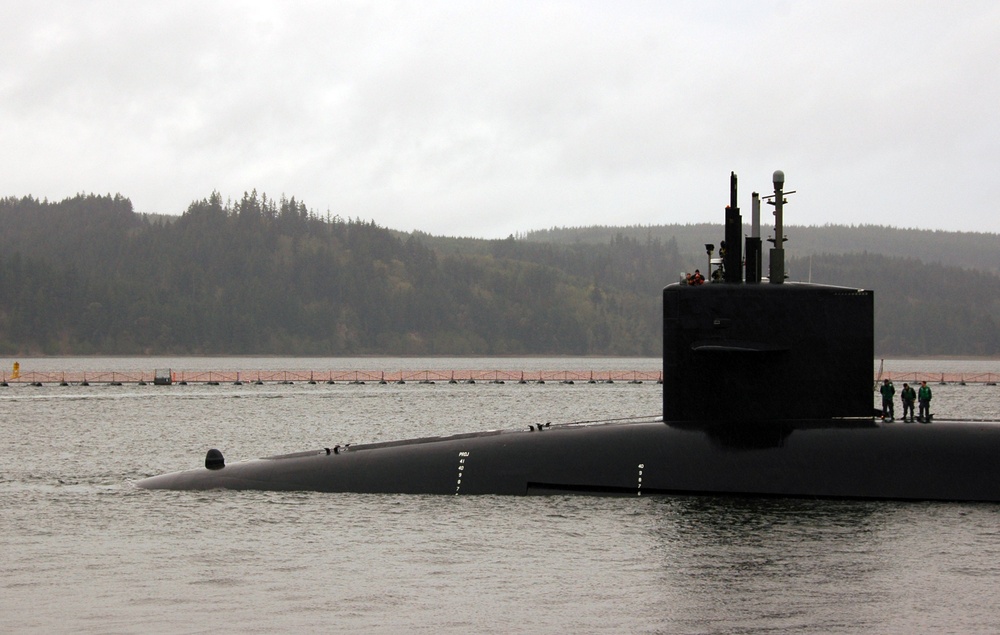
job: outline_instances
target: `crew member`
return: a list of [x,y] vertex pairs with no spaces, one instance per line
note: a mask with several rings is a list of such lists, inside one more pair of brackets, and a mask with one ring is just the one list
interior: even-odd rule
[[895,388],[889,379],[884,379],[883,384],[880,388],[880,392],[882,397],[882,420],[885,421],[888,417],[889,421],[894,421],[894,410],[893,399],[895,392]]
[[909,422],[914,422],[914,406],[916,398],[916,392],[914,388],[905,382],[901,393],[901,397],[903,408],[903,421],[907,423],[907,412],[909,412]]
[[930,388],[925,381],[922,381],[917,396],[919,404],[919,410],[917,420],[926,423],[930,422],[929,404],[932,397],[932,393]]

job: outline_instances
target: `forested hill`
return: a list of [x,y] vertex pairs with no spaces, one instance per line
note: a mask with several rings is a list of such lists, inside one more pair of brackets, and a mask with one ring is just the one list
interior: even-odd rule
[[[1000,275],[1000,235],[992,233],[954,232],[934,230],[904,229],[877,225],[846,226],[842,225],[809,226],[785,225],[786,252],[800,257],[822,254],[856,254],[873,253],[984,271]],[[522,237],[526,241],[558,244],[603,243],[618,235],[640,240],[655,239],[676,242],[682,255],[688,259],[699,259],[704,255],[703,246],[706,242],[718,244],[724,235],[724,225],[703,223],[620,227],[571,227],[532,231]],[[773,228],[763,227],[761,231],[763,239],[773,235]],[[744,233],[749,236],[750,228],[745,224]],[[765,250],[770,246],[765,242]]]
[[590,354],[659,355],[659,295],[664,271],[678,271],[681,264],[673,245],[618,239],[601,246],[556,246],[492,240],[486,252],[472,255],[437,253],[414,236],[404,238],[371,222],[317,217],[295,200],[275,200],[253,193],[226,205],[217,194],[195,203],[176,221],[151,220],[133,213],[130,202],[122,197],[80,196],[53,204],[29,198],[0,200],[0,354],[280,354],[303,355],[381,354]]
[[[599,241],[544,242],[536,239],[475,240],[401,234],[365,221],[317,216],[295,198],[274,200],[251,192],[236,202],[223,202],[218,193],[193,204],[176,220],[135,214],[127,197],[82,195],[59,202],[9,198],[0,200],[0,355],[81,354],[481,355],[661,355],[660,289],[703,261],[704,254],[678,250],[679,239],[635,233],[624,227]],[[800,257],[789,247],[791,277],[876,289],[876,355],[1000,355],[1000,276],[971,268],[868,252]],[[697,236],[696,246],[712,240]]]

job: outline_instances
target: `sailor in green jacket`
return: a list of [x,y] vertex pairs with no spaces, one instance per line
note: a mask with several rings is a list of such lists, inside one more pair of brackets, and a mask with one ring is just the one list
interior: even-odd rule
[[895,392],[895,388],[889,379],[885,379],[882,386],[880,387],[880,391],[882,398],[882,421],[886,420],[887,418],[891,421],[894,421],[894,410],[893,399]]
[[919,404],[919,410],[917,420],[922,422],[929,423],[930,421],[929,404],[932,397],[932,393],[930,388],[925,381],[922,381],[917,396]]
[[[903,414],[902,418],[904,422],[913,422],[915,418],[914,415],[914,406],[916,399],[916,390],[907,383],[904,383],[901,393],[901,397],[903,408]],[[907,418],[907,414],[909,414],[909,419]]]

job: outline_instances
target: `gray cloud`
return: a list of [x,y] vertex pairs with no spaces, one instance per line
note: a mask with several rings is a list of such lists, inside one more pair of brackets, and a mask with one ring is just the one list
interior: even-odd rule
[[512,2],[47,2],[11,0],[0,5],[0,90],[2,195],[61,198],[81,191],[129,195],[140,212],[177,213],[214,190],[236,198],[249,189],[298,197],[318,212],[373,219],[383,226],[455,235],[496,236],[550,226],[718,221],[728,198],[728,171],[739,173],[745,208],[751,189],[767,191],[773,169],[784,169],[794,195],[787,222],[795,224],[852,223],[1000,232],[1000,215],[985,212],[999,197],[1000,133],[994,112],[1000,93],[994,50],[1000,38],[1000,5],[995,3],[815,2]]

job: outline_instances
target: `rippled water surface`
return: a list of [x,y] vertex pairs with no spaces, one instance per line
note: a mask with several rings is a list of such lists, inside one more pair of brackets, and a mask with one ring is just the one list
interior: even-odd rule
[[[4,632],[148,633],[153,632],[350,632],[825,633],[1000,632],[1000,505],[987,505],[687,497],[613,498],[559,496],[534,498],[143,491],[130,483],[146,476],[200,465],[208,447],[219,447],[230,461],[351,442],[365,442],[553,422],[659,414],[662,388],[654,384],[439,385],[429,385],[17,386],[0,389],[0,554],[0,629]],[[1000,418],[1000,388],[984,385],[934,386],[937,417]],[[544,360],[539,368],[571,367],[567,360]],[[227,360],[198,360],[222,368]]]

